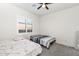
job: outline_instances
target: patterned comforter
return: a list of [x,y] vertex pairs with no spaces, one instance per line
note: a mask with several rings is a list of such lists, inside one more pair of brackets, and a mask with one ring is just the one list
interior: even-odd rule
[[41,46],[38,44],[31,41],[27,39],[23,39],[25,40],[15,41],[0,41],[0,56],[37,56],[35,55],[41,54],[42,50]]

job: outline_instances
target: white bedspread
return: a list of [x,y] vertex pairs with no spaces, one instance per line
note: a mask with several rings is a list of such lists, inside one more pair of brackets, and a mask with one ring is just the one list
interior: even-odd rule
[[51,41],[52,43],[55,39],[55,37],[44,37],[46,38],[41,38],[40,43],[42,45],[47,47],[48,48],[49,48]]
[[31,40],[26,39],[25,40],[15,41],[0,41],[0,56],[35,56],[41,53],[42,51],[42,49],[40,45],[36,43],[29,41]]

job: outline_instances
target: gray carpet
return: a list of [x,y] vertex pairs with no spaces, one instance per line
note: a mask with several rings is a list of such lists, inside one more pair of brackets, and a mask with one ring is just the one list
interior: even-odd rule
[[68,47],[61,45],[54,43],[56,44],[52,44],[49,49],[44,48],[46,47],[42,47],[43,49],[42,55],[41,53],[40,56],[79,56],[79,50],[77,50],[73,48]]

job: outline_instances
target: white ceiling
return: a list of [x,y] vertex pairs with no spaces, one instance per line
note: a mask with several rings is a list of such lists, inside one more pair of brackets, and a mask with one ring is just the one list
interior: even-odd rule
[[69,8],[76,6],[78,6],[79,4],[79,3],[56,3],[48,5],[49,9],[50,10],[43,9],[45,8],[40,8],[38,11],[37,8],[38,7],[41,5],[34,3],[36,4],[32,3],[16,3],[13,5],[16,5],[18,7],[23,8],[23,9],[28,11],[39,16],[42,16],[47,14],[56,12]]

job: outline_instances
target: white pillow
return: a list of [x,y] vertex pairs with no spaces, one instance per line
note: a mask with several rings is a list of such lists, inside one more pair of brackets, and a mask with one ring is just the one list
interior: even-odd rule
[[21,35],[18,36],[12,40],[17,41],[24,40],[24,37]]

